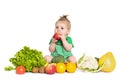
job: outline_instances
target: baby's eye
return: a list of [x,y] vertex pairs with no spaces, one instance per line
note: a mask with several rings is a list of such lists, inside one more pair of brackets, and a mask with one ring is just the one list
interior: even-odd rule
[[56,29],[58,29],[58,26],[56,26]]

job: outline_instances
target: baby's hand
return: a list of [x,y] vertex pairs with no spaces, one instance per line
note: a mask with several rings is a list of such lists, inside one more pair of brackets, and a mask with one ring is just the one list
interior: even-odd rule
[[63,34],[62,33],[59,37],[62,39],[60,40],[66,40],[66,36]]
[[57,43],[55,42],[59,41],[54,38],[52,38],[52,43]]

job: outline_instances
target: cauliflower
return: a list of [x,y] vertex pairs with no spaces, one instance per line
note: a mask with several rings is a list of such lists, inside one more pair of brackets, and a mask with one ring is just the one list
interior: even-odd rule
[[95,57],[87,56],[86,57],[84,53],[82,57],[81,56],[77,63],[78,70],[79,69],[83,71],[92,72],[94,73],[99,72],[100,72],[104,66],[104,62],[103,64],[99,66],[97,61]]
[[83,61],[82,59],[81,63],[78,64],[78,66],[84,69],[86,68],[87,69],[97,69],[98,68],[98,64],[96,59],[90,56],[84,56]]

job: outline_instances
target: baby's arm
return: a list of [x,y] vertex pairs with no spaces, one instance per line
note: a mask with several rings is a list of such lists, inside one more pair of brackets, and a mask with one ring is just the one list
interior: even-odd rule
[[68,43],[66,39],[64,40],[62,40],[64,48],[68,51],[71,51],[72,47],[72,45]]
[[61,39],[64,47],[67,51],[71,51],[72,47],[72,44],[69,44],[66,39],[65,36],[61,36]]
[[56,51],[55,50],[55,45],[57,44],[55,44],[57,40],[56,40],[53,38],[51,43],[49,47],[49,51],[52,52]]

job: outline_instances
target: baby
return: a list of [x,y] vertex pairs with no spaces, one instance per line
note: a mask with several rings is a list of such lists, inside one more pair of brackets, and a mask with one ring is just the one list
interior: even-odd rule
[[60,39],[55,38],[55,34],[50,41],[49,46],[49,50],[51,53],[51,55],[47,55],[44,57],[46,61],[48,61],[50,63],[53,57],[58,56],[56,55],[60,55],[63,56],[65,60],[69,62],[73,62],[76,63],[76,60],[75,55],[74,57],[71,51],[71,50],[74,46],[72,40],[73,39],[69,36],[68,36],[70,32],[71,27],[71,23],[67,17],[68,16],[64,15],[63,16],[59,18],[55,24],[55,27],[54,34],[57,33],[60,35],[57,35]]

